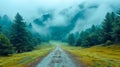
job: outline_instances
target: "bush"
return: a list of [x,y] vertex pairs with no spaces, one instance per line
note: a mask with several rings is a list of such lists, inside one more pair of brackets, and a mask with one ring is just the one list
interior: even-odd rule
[[82,41],[82,42],[81,46],[84,47],[90,47],[89,44],[90,43],[86,40]]
[[7,55],[12,54],[14,49],[13,48],[12,43],[11,45],[9,40],[5,35],[1,34],[0,35],[0,55]]
[[109,40],[107,40],[105,44],[107,46],[111,45],[113,43]]

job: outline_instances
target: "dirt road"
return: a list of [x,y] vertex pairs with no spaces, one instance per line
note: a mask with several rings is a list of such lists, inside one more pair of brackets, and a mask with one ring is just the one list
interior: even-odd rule
[[61,46],[57,46],[55,50],[54,50],[43,59],[37,66],[38,67],[77,67],[75,63],[68,55],[68,54],[65,53],[60,47]]

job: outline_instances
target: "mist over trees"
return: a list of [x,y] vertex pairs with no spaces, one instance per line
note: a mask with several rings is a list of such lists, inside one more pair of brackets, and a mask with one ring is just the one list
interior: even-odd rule
[[10,33],[9,33],[11,29],[10,26],[11,28],[12,22],[7,15],[5,15],[1,17],[0,20],[0,25],[2,29],[1,28],[2,33],[4,33],[9,39],[10,37]]
[[[110,45],[114,43],[120,43],[120,35],[119,37],[120,31],[120,11],[116,12],[118,13],[111,12],[107,13],[104,20],[101,25],[92,25],[91,28],[86,29],[86,30],[80,32],[80,34],[78,33],[71,33],[70,35],[68,31],[70,30],[68,27],[72,25],[69,25],[65,27],[61,26],[55,27],[50,27],[49,30],[51,31],[52,35],[48,35],[45,37],[40,34],[34,30],[33,25],[33,23],[27,24],[24,21],[22,17],[19,13],[16,14],[14,22],[11,21],[7,15],[5,15],[2,17],[0,17],[0,47],[2,47],[0,50],[4,52],[1,52],[0,55],[7,55],[18,52],[17,53],[29,51],[33,50],[36,45],[39,44],[44,41],[45,42],[49,42],[49,40],[56,40],[67,41],[70,45],[75,46],[79,46],[88,47],[101,44]],[[43,22],[41,21],[34,20],[34,22],[42,26],[43,26]],[[69,34],[67,39],[65,38],[67,37],[66,34]],[[1,49],[3,48],[5,48],[5,49]],[[44,20],[45,22],[45,17]]]
[[[41,26],[44,26],[44,24],[39,18],[39,22],[38,19],[34,20],[34,23],[30,23],[28,24],[25,22],[24,21],[22,17],[19,13],[16,14],[15,19],[14,21],[11,21],[7,15],[5,15],[2,17],[0,17],[0,50],[0,55],[8,55],[13,53],[17,53],[29,51],[33,50],[35,46],[41,43],[42,42],[49,42],[49,40],[54,40],[67,41],[70,45],[75,46],[79,46],[88,47],[101,44],[110,45],[114,43],[120,43],[120,11],[116,12],[118,13],[112,12],[110,14],[110,12],[106,14],[104,21],[99,25],[92,25],[91,28],[85,29],[87,30],[82,31],[79,33],[71,33],[70,35],[69,31],[71,30],[70,27],[72,24],[71,22],[71,24],[67,26],[49,27],[49,31],[51,31],[51,35],[47,35],[46,37],[41,35],[41,34],[34,30],[33,25],[35,23]],[[44,21],[47,20],[51,16],[45,15]],[[65,38],[68,37],[67,39]],[[73,20],[72,22],[74,22]]]
[[[88,47],[101,44],[110,45],[116,43],[120,43],[120,11],[116,12],[108,12],[105,17],[105,18],[101,24],[99,25],[93,25],[89,28],[85,30],[82,27],[83,24],[79,24],[77,25],[82,28],[79,30],[78,28],[77,30],[75,29],[79,27],[76,27],[76,26],[78,22],[82,23],[86,21],[80,21],[83,20],[88,19],[89,15],[88,17],[85,17],[88,9],[90,10],[94,8],[95,9],[97,9],[98,6],[92,6],[85,9],[78,11],[75,12],[77,13],[72,16],[74,17],[64,18],[68,20],[67,21],[63,21],[66,23],[64,24],[60,24],[62,25],[58,24],[63,22],[58,21],[54,20],[54,22],[59,22],[60,23],[56,23],[52,23],[53,19],[58,19],[58,18],[54,17],[53,14],[49,13],[48,14],[44,14],[39,18],[32,19],[33,21],[34,22],[29,22],[22,19],[27,19],[22,17],[18,12],[16,15],[14,20],[8,19],[10,18],[6,15],[0,17],[0,40],[0,47],[2,47],[7,49],[3,49],[1,48],[1,51],[7,51],[5,52],[0,54],[3,55],[8,55],[12,53],[19,53],[33,50],[35,46],[41,43],[42,42],[49,42],[50,40],[54,40],[68,42],[70,45],[75,46],[79,46]],[[66,13],[64,9],[63,12],[58,15],[58,16],[63,14],[67,14],[67,11]],[[79,5],[79,10],[81,7],[85,5]],[[58,20],[64,20],[62,15],[62,17],[63,18]],[[69,14],[67,17],[70,16]],[[80,30],[83,29],[82,31]],[[99,20],[98,22],[100,22]],[[97,23],[96,21],[95,23]],[[70,23],[67,23],[68,22]],[[74,31],[75,30],[77,31]]]
[[[110,12],[112,13],[107,13],[104,20],[101,25],[94,25],[90,28],[86,29],[86,30],[81,32],[78,39],[77,38],[76,43],[74,43],[75,46],[79,46],[88,47],[101,44],[110,45],[114,43],[120,43],[120,11],[116,12],[118,13]],[[68,38],[71,37],[71,34],[70,36],[69,34]],[[75,38],[70,39],[72,40]],[[74,36],[73,34],[72,37],[73,36]],[[69,44],[69,41],[68,42]]]

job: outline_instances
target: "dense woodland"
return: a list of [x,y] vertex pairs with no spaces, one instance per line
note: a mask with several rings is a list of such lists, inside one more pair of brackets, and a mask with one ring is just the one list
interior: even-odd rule
[[75,34],[71,33],[70,35],[69,33],[68,39],[68,43],[73,46],[78,46],[89,47],[91,46],[103,44],[107,46],[108,44],[108,46],[115,43],[120,43],[120,11],[119,11],[115,13],[114,12],[108,13],[106,15],[104,20],[101,25],[93,25],[92,27],[81,32],[80,32],[79,36],[76,37]]

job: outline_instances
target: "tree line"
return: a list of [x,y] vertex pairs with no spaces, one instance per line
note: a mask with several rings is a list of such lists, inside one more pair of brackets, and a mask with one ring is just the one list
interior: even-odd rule
[[[26,21],[25,23],[22,17],[18,12],[15,17],[15,19],[13,23],[8,23],[10,24],[6,23],[9,25],[3,24],[4,23],[8,22],[6,18],[5,21],[4,22],[1,18],[0,16],[0,25],[1,23],[0,28],[0,56],[13,54],[14,53],[20,53],[33,50],[36,45],[39,44],[40,44],[41,40],[40,39],[40,35],[37,34],[37,37],[35,33],[34,35],[28,28],[31,28],[32,26],[31,24],[29,25],[26,24]],[[4,30],[7,29],[7,32]]]
[[111,12],[107,13],[103,22],[101,23],[103,24],[97,25],[92,25],[92,27],[83,31],[79,34],[78,38],[77,39],[73,33],[69,34],[68,39],[68,43],[73,46],[79,46],[88,47],[101,44],[110,45],[116,43],[120,43],[120,9],[119,11],[115,13],[116,12]]

